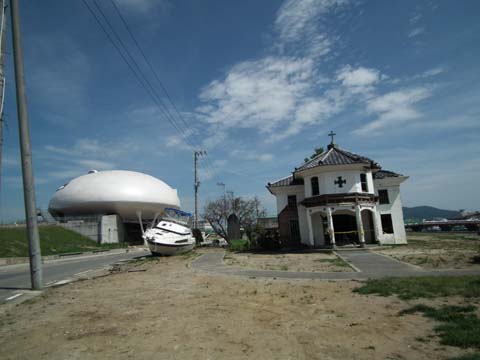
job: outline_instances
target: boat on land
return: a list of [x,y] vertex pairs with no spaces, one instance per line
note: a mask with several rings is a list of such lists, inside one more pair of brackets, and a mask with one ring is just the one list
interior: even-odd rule
[[187,220],[191,215],[191,214],[172,208],[165,208],[165,216],[154,226],[147,229],[143,232],[143,239],[153,255],[166,255],[166,256],[184,253],[192,250],[195,245],[195,239],[190,228],[188,227]]

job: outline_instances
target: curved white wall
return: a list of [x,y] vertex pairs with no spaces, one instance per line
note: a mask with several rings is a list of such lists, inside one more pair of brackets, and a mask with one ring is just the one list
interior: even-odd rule
[[50,200],[49,209],[53,214],[73,215],[96,214],[118,214],[124,221],[128,220],[135,221],[137,217],[136,212],[141,210],[143,219],[152,219],[157,213],[161,213],[165,207],[180,208],[180,203],[177,191],[162,181],[149,175],[137,172],[120,170],[107,171],[94,172],[75,178],[57,191]]

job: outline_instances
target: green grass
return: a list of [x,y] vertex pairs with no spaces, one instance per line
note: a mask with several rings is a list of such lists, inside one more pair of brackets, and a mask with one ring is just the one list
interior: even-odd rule
[[233,251],[245,251],[249,249],[249,241],[247,240],[240,239],[236,240],[233,240],[229,241],[228,248],[228,250]]
[[[70,253],[124,247],[126,244],[105,244],[101,245],[86,237],[74,232],[55,225],[40,226],[39,229],[41,252],[44,256],[66,253]],[[16,228],[0,228],[0,257],[28,257],[28,245],[25,226]]]
[[419,312],[425,316],[441,323],[433,329],[440,338],[440,343],[444,345],[454,346],[462,348],[480,348],[480,320],[475,313],[475,307],[470,305],[466,306],[457,306],[447,305],[436,309],[427,305],[419,304],[403,311],[398,315],[413,314]]
[[451,277],[441,276],[435,277],[429,276],[427,277],[394,278],[374,279],[366,281],[361,287],[354,289],[354,292],[365,295],[370,294],[374,294],[382,296],[388,296],[395,295],[404,300],[420,298],[430,298],[451,296],[480,297],[480,276],[465,276]]

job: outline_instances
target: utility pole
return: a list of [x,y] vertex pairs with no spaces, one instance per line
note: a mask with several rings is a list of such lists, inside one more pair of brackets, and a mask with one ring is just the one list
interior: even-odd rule
[[198,169],[197,171],[198,163],[198,159],[200,156],[204,156],[207,154],[205,150],[200,150],[198,151],[194,151],[194,192],[195,196],[194,197],[194,229],[198,229],[198,189],[200,185],[200,183],[198,180]]
[[42,289],[42,274],[40,244],[37,220],[37,216],[33,173],[32,166],[32,159],[29,128],[23,62],[20,25],[19,0],[11,0],[10,2],[14,64],[16,89],[17,107],[21,155],[24,196],[28,240],[29,246],[30,268],[32,289],[37,290]]
[[5,55],[6,33],[6,9],[5,0],[1,0],[0,4],[2,13],[1,17],[0,30],[0,192],[1,194],[2,166],[3,137],[4,114],[3,113],[4,102],[5,88]]
[[219,186],[223,187],[223,198],[224,202],[223,206],[225,221],[225,229],[227,225],[227,206],[226,191],[226,187],[225,183],[221,182],[217,182],[217,186]]

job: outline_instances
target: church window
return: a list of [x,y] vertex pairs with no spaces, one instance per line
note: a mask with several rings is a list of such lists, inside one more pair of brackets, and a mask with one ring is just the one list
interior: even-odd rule
[[319,195],[319,186],[318,177],[312,177],[311,180],[312,196],[314,196]]
[[288,206],[291,207],[295,207],[297,206],[297,202],[296,195],[289,195],[288,198]]
[[378,191],[379,199],[379,204],[389,204],[388,190],[380,190]]
[[361,173],[360,176],[362,192],[368,192],[368,188],[367,177],[365,173]]
[[392,218],[390,214],[381,214],[381,220],[383,232],[387,234],[393,234],[394,232],[392,220]]

